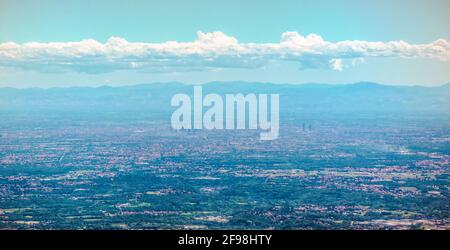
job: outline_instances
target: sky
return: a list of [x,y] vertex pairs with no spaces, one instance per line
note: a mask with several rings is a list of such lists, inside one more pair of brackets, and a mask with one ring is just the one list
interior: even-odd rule
[[250,81],[284,83],[348,83],[366,81],[395,85],[416,85],[435,86],[450,83],[450,0],[349,1],[237,1],[233,0],[223,1],[100,1],[0,0],[0,87],[54,87],[110,85],[115,86],[145,83],[176,81],[195,84],[216,81]]

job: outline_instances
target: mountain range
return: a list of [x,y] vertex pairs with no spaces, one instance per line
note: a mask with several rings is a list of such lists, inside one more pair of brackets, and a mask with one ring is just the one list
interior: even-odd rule
[[[221,95],[243,93],[267,94],[276,93],[280,95],[280,111],[284,116],[311,115],[335,116],[372,115],[389,115],[393,116],[397,114],[420,115],[437,115],[446,119],[450,117],[450,83],[437,87],[407,86],[392,86],[375,83],[364,82],[349,84],[284,84],[237,82],[213,82],[202,85],[204,94],[215,93]],[[166,116],[176,108],[170,106],[170,101],[173,95],[180,93],[193,94],[193,86],[176,82],[156,83],[117,87],[104,86],[100,87],[78,87],[42,89],[38,88],[21,89],[9,88],[0,88],[0,113],[33,115],[51,112],[62,114],[79,113],[143,115],[158,117],[168,117]]]

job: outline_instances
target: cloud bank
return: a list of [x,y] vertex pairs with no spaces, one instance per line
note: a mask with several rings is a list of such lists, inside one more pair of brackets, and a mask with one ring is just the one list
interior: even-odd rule
[[[198,31],[196,41],[188,42],[169,41],[162,43],[151,43],[131,42],[119,37],[112,37],[104,43],[91,39],[74,42],[58,42],[42,43],[32,42],[20,44],[9,42],[0,44],[0,66],[33,70],[41,72],[57,72],[72,71],[96,74],[111,72],[119,70],[134,70],[142,72],[168,72],[203,71],[230,68],[245,68],[249,69],[262,67],[273,61],[287,61],[298,62],[300,69],[320,68],[341,71],[348,67],[364,62],[364,58],[377,57],[427,58],[435,60],[450,61],[450,43],[442,38],[427,44],[411,44],[404,41],[374,42],[356,40],[333,42],[324,40],[321,36],[314,34],[303,36],[296,32],[284,32],[279,43],[241,43],[235,38],[220,32],[203,33]],[[347,66],[343,61],[350,61]]]

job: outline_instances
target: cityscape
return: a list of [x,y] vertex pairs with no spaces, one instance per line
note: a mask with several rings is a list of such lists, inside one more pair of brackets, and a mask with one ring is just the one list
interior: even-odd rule
[[[280,138],[270,141],[260,141],[257,130],[173,130],[170,125],[170,111],[148,119],[145,105],[138,106],[144,111],[127,115],[115,107],[116,112],[73,111],[66,116],[55,111],[49,112],[48,102],[43,107],[29,103],[29,92],[19,89],[16,94],[7,93],[17,109],[13,113],[5,111],[0,128],[0,227],[4,229],[449,229],[450,130],[446,103],[450,99],[442,99],[433,96],[435,111],[426,111],[433,116],[417,113],[382,119],[376,118],[374,111],[361,117],[355,115],[335,117],[332,113],[314,112],[308,115],[281,105]],[[373,92],[373,88],[389,90],[394,87],[368,84],[355,84],[344,88],[363,88],[358,97]],[[147,106],[150,113],[154,110],[170,110],[170,104]],[[87,90],[101,96],[100,92],[124,93],[113,88],[105,90],[100,88]],[[48,97],[55,110],[65,106]],[[145,85],[140,87],[152,92],[159,85]],[[436,95],[450,95],[440,87],[435,90]],[[39,112],[27,113],[26,102]],[[228,88],[222,84],[210,84],[209,88]],[[300,93],[312,91],[304,88],[293,86]],[[316,98],[316,108],[327,98]],[[283,87],[272,85],[278,91],[283,98]],[[257,89],[260,84],[248,84],[249,89]],[[116,101],[129,98],[108,96]],[[293,107],[301,106],[297,100],[292,100]],[[335,92],[333,85],[323,93]],[[50,97],[55,90],[43,90]],[[378,101],[382,101],[385,94],[377,94]],[[336,105],[337,113],[346,106]],[[90,106],[79,96],[80,103]],[[291,101],[281,98],[281,104]],[[148,96],[141,88],[141,95]]]
[[[275,247],[285,244],[298,248],[303,243],[355,246],[391,245],[396,240],[416,246],[422,239],[425,247],[442,239],[448,242],[450,226],[450,31],[450,0],[361,1],[293,0],[262,1],[254,0],[163,0],[64,0],[0,0],[0,233],[0,241],[37,244],[46,240],[45,246],[84,245],[89,238],[127,248],[132,245],[194,247],[226,246]],[[427,234],[424,230],[443,231]]]

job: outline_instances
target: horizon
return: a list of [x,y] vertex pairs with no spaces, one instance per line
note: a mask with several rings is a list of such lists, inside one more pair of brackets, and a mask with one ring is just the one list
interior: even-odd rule
[[44,87],[40,86],[32,87],[9,87],[11,86],[0,87],[0,89],[14,89],[18,90],[37,89],[45,90],[56,89],[63,89],[90,88],[94,89],[103,88],[112,88],[135,87],[149,85],[154,85],[159,84],[163,85],[178,84],[185,86],[200,86],[212,84],[264,84],[284,86],[303,86],[307,85],[312,86],[341,86],[362,85],[367,84],[386,87],[411,88],[419,87],[422,88],[440,88],[445,87],[450,84],[450,82],[439,85],[434,85],[430,86],[426,85],[416,85],[394,84],[389,84],[376,82],[364,81],[345,83],[321,83],[317,82],[295,83],[280,83],[268,82],[246,81],[212,81],[201,83],[191,83],[176,81],[169,81],[167,82],[153,82],[130,84],[111,85],[105,84],[100,85],[96,84],[84,85],[62,86]]
[[[197,236],[205,240],[194,247],[206,247],[222,244],[219,239],[229,235],[230,246],[278,246],[288,229],[294,236],[289,241],[304,239],[321,242],[301,234],[306,230],[450,230],[450,14],[450,0],[386,0],[372,1],[350,0],[335,1],[323,0],[231,0],[227,1],[143,0],[128,1],[118,0],[0,0],[0,170],[0,235],[7,230],[146,230],[141,234],[150,245],[155,238],[167,246],[184,246]],[[171,234],[184,237],[165,237]]]

